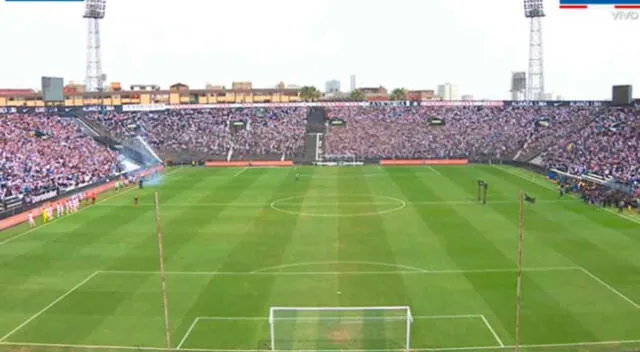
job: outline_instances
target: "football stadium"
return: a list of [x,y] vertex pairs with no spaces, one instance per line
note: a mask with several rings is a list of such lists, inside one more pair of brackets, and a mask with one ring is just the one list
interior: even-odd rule
[[[55,77],[42,77],[42,91],[0,90],[0,352],[175,351],[205,352],[302,351],[486,351],[599,352],[640,351],[640,100],[633,100],[631,86],[614,86],[610,100],[546,100],[514,75],[512,89],[525,94],[524,99],[460,100],[421,90],[356,89],[344,96],[322,92],[312,86],[255,90],[250,84],[196,90],[180,82],[163,91],[159,88],[122,90],[119,83],[108,89],[91,90],[91,79],[105,86],[104,77],[89,75],[82,90]],[[105,0],[86,0],[85,19],[94,24],[104,18]],[[533,23],[542,17],[542,1],[525,0],[525,17]]]

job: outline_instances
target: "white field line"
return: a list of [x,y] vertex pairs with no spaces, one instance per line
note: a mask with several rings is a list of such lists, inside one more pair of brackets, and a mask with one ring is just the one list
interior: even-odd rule
[[[61,220],[70,217],[79,213],[85,210],[99,205],[101,206],[105,206],[105,204],[100,204],[102,203],[119,196],[121,196],[137,188],[133,185],[128,189],[111,195],[96,202],[96,204],[91,206],[87,206],[80,208],[77,212],[65,215],[62,217],[49,222],[30,229],[16,235],[8,238],[0,242],[0,246],[27,235],[31,233],[41,229],[46,226],[57,223]],[[171,170],[163,175],[167,175],[175,173],[183,168],[177,168]]]
[[403,269],[406,271],[412,271],[421,272],[425,271],[425,269],[413,266],[394,263],[379,262],[371,261],[316,261],[314,262],[299,262],[284,264],[274,266],[264,267],[253,271],[255,272],[280,271],[283,269],[287,269],[295,267],[304,267],[322,265],[362,265],[377,266],[388,267],[398,269]]
[[[520,178],[529,182],[545,188],[551,190],[555,191],[556,189],[548,183],[544,182],[540,182],[537,178],[529,179],[507,168],[496,166],[496,169],[500,170],[504,172]],[[607,212],[620,217],[629,221],[640,224],[640,219],[630,216],[626,214],[620,213],[608,208],[599,208]],[[574,195],[570,195],[571,198],[578,199]]]
[[[476,273],[503,273],[516,272],[517,268],[506,268],[504,269],[470,269],[466,270],[462,269],[442,270],[404,271],[318,271],[278,272],[263,272],[259,271],[249,272],[228,272],[206,271],[165,271],[165,274],[172,275],[199,276],[267,276],[271,275],[280,276],[303,276],[326,275],[339,275],[343,274],[360,275],[419,274],[453,274]],[[143,275],[160,274],[159,271],[116,270],[102,270],[98,273],[111,274],[120,274]],[[581,267],[569,267],[552,267],[524,268],[523,271],[528,272],[562,271],[581,270]]]
[[33,315],[21,324],[2,337],[0,338],[0,342],[2,342],[19,330],[21,329],[32,321],[40,316],[55,305],[61,301],[76,290],[88,282],[97,275],[100,273],[97,271],[92,274],[66,292],[60,296],[55,300]]
[[[338,317],[334,318],[329,317],[325,318],[317,317],[311,317],[307,318],[301,317],[285,317],[283,318],[275,318],[275,320],[296,321],[304,321],[333,320],[337,319],[352,320],[406,320],[406,317],[391,317],[387,318],[381,317],[351,317],[347,318],[343,317],[342,318]],[[200,320],[227,321],[269,321],[269,316],[253,317],[233,317],[211,316],[203,316],[196,318]],[[412,316],[413,319],[418,320],[443,319],[458,319],[481,318],[482,314],[462,314],[460,315],[430,315]],[[335,307],[337,311],[345,307]]]
[[488,329],[489,329],[493,336],[500,346],[500,347],[504,347],[504,344],[496,332],[483,314],[480,317]]
[[428,169],[434,173],[440,176],[442,176],[442,174],[434,168],[431,166],[427,166]]
[[637,309],[640,309],[640,304],[637,303],[613,287],[585,268],[580,266],[580,270],[583,272],[595,281],[602,285],[603,286],[616,295],[623,299],[627,302],[629,303]]
[[177,349],[181,349],[184,344],[194,328],[197,324],[198,322],[201,318],[200,317],[196,317],[196,318],[190,326],[185,334],[179,343],[177,347]]
[[[264,202],[252,202],[242,203],[238,202],[218,203],[165,203],[161,205],[164,207],[253,207],[263,207],[268,206],[268,201]],[[382,206],[387,205],[392,206],[397,206],[400,202],[396,201],[394,202],[303,202],[277,202],[278,206],[299,206],[303,205],[312,207],[315,206],[326,206],[347,205],[360,206],[367,205]],[[468,200],[440,201],[409,201],[401,200],[408,205],[477,205],[478,201]],[[536,203],[552,203],[573,202],[576,201],[567,199],[563,200],[551,200],[537,199]],[[492,200],[490,204],[517,204],[519,201],[499,200]],[[127,204],[101,204],[100,207],[116,207],[131,206],[128,202]],[[155,206],[151,203],[141,203],[140,206]]]
[[[69,348],[95,350],[112,350],[163,351],[167,351],[180,352],[184,351],[193,352],[264,352],[264,349],[219,349],[189,348],[179,349],[175,348],[169,349],[165,347],[135,346],[101,345],[61,344],[36,343],[28,342],[0,342],[0,345],[10,346],[39,347],[46,347]],[[610,345],[640,344],[640,339],[635,340],[592,341],[586,342],[547,344],[537,344],[519,345],[520,348],[525,349],[567,347]],[[471,346],[455,347],[433,348],[412,348],[411,350],[417,352],[423,352],[479,350],[506,350],[513,349],[517,346],[511,345],[499,346]],[[348,350],[352,352],[404,352],[404,349],[367,349],[365,350]],[[315,350],[296,350],[296,352],[318,352]]]
[[240,175],[245,172],[248,168],[249,167],[246,167],[242,169],[233,175],[233,177],[236,177]]

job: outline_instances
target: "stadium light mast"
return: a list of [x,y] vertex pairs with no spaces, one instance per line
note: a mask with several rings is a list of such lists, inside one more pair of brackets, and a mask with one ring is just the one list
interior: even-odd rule
[[103,91],[105,77],[102,72],[101,53],[100,30],[100,22],[105,16],[106,0],[86,0],[84,16],[88,21],[86,64],[85,89],[89,92]]
[[544,93],[544,78],[543,55],[542,20],[545,15],[543,7],[543,0],[524,0],[524,12],[526,18],[530,19],[529,57],[528,74],[527,80],[526,99],[531,100],[542,100]]

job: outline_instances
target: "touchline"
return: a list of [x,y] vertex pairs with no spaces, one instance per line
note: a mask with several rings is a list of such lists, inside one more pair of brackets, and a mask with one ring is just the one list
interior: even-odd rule
[[640,19],[640,13],[635,11],[613,11],[612,14],[614,20],[617,21],[635,21]]

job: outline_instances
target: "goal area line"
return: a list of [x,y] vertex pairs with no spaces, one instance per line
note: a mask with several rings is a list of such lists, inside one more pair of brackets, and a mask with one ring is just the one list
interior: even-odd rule
[[[296,276],[335,275],[345,274],[356,275],[378,275],[401,274],[454,274],[477,273],[507,273],[516,272],[517,268],[499,268],[477,269],[453,269],[433,270],[417,268],[413,270],[389,270],[367,271],[261,271],[261,269],[253,271],[232,272],[212,271],[165,271],[165,274],[172,275],[199,276],[259,276],[263,275],[268,276],[272,275],[281,276],[285,276],[289,275]],[[559,267],[541,267],[523,268],[523,271],[528,272],[563,271],[582,271],[584,268],[577,266],[561,266]],[[129,270],[99,270],[98,273],[103,274],[146,275],[155,275],[160,274],[160,271]]]
[[[480,347],[478,348],[486,348],[501,349],[505,347],[503,342],[489,322],[483,314],[451,314],[449,315],[423,315],[411,316],[412,321],[421,320],[452,319],[477,319],[486,327],[498,345],[491,346]],[[182,348],[194,329],[200,321],[256,321],[267,322],[271,319],[268,317],[229,317],[204,316],[200,317],[196,317],[183,336],[176,349],[183,351],[188,351],[192,350],[188,348]],[[271,307],[270,311],[279,310],[316,311],[330,310],[351,311],[359,311],[365,309],[387,310],[410,309],[408,306],[401,306],[359,307],[352,306],[348,307]],[[390,318],[368,317],[315,317],[311,318],[299,317],[285,317],[281,318],[275,318],[279,321],[313,321],[350,320],[367,321],[386,320]],[[412,351],[439,351],[469,349],[478,347],[460,347],[448,348],[411,348]],[[369,349],[365,350],[351,349],[347,349],[347,351],[406,351],[403,349],[392,350],[388,349]],[[403,321],[407,319],[392,318],[391,320]],[[296,351],[302,351],[297,348]]]

